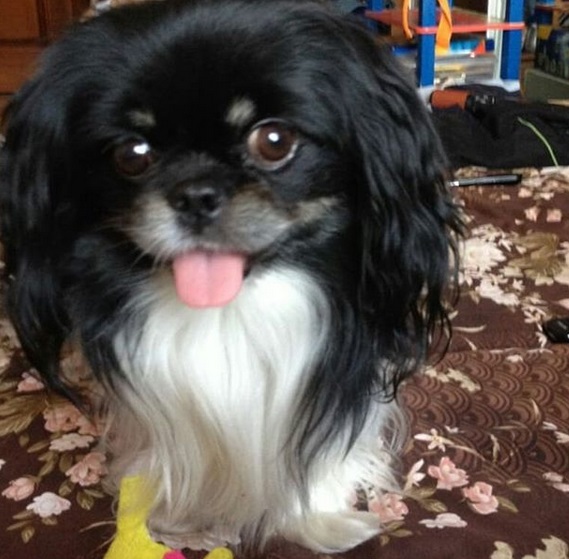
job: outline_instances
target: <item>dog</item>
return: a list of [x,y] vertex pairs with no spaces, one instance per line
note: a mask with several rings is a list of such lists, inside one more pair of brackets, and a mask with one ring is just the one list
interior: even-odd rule
[[70,344],[83,356],[92,375],[104,387],[114,479],[135,473],[143,475],[154,497],[148,525],[155,538],[175,547],[208,547],[224,544],[260,549],[276,535],[326,554],[349,549],[381,532],[378,516],[354,506],[355,494],[393,490],[397,483],[393,441],[405,430],[394,398],[399,384],[428,360],[432,343],[449,331],[449,303],[456,279],[456,246],[462,220],[446,184],[447,162],[424,105],[400,66],[360,22],[340,15],[323,2],[306,0],[167,0],[122,6],[75,27],[46,51],[35,74],[14,97],[6,113],[6,139],[1,158],[1,232],[4,245],[8,311],[26,354],[50,387],[76,400],[80,397],[60,368],[62,348]]

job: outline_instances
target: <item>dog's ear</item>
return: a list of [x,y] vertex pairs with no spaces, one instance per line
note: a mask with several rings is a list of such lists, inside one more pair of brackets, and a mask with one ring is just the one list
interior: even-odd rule
[[445,298],[453,281],[452,267],[456,267],[456,235],[462,228],[460,215],[446,186],[447,161],[425,106],[400,67],[389,54],[363,46],[363,61],[350,110],[351,134],[359,180],[356,204],[360,220],[357,226],[361,258],[358,299],[363,312],[367,315],[379,344],[378,353],[394,364],[400,375],[386,380],[386,387],[395,388],[398,382],[424,360],[438,325],[448,326]]
[[53,86],[58,76],[51,76],[45,71],[41,71],[15,95],[5,115],[6,140],[0,155],[0,223],[5,262],[5,275],[7,279],[7,311],[14,324],[25,352],[32,363],[55,389],[63,389],[58,374],[58,363],[62,344],[67,334],[67,319],[63,308],[58,273],[58,256],[72,232],[71,205],[66,202],[62,193],[68,188],[69,174],[66,101],[66,93]]

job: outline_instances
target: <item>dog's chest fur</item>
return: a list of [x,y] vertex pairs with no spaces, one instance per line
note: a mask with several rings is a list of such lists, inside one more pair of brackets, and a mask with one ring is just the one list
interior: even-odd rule
[[301,507],[294,485],[299,482],[290,470],[293,460],[285,451],[296,426],[294,414],[312,368],[320,357],[329,329],[329,313],[327,301],[321,289],[307,273],[285,268],[264,270],[247,278],[239,297],[227,307],[201,310],[186,308],[177,298],[169,274],[162,273],[137,301],[148,310],[142,333],[122,332],[115,341],[124,371],[136,390],[125,390],[123,395],[132,411],[120,418],[122,436],[121,463],[128,457],[135,464],[140,464],[145,474],[158,481],[159,524],[172,531],[180,517],[200,518],[200,525],[192,527],[196,531],[210,530],[208,523],[223,518],[227,524],[240,529],[264,516],[269,506],[277,512]]

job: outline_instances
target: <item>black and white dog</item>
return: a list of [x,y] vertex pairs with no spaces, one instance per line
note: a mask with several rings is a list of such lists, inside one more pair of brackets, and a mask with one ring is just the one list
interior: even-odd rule
[[118,8],[73,29],[47,51],[36,74],[15,97],[6,115],[6,141],[1,158],[2,237],[5,248],[9,311],[28,358],[53,388],[74,395],[58,364],[63,344],[74,343],[106,390],[112,431],[110,442],[117,477],[136,472],[145,476],[155,496],[149,524],[156,538],[176,546],[242,542],[256,547],[277,533],[315,550],[330,552],[351,548],[381,531],[376,515],[351,508],[355,489],[373,486],[386,490],[394,486],[389,440],[400,427],[393,401],[398,384],[424,363],[432,337],[448,324],[445,295],[453,285],[455,239],[462,223],[445,185],[445,159],[424,107],[396,64],[359,23],[345,19],[320,2],[307,0],[164,0]]

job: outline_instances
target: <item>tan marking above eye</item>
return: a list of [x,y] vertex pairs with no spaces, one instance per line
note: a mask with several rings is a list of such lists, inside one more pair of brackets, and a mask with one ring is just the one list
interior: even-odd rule
[[128,117],[132,124],[137,127],[150,129],[156,126],[156,120],[154,114],[150,110],[134,109],[128,113]]
[[243,127],[251,123],[256,113],[256,107],[253,101],[246,97],[238,97],[232,101],[227,111],[225,118],[226,122],[235,127]]

